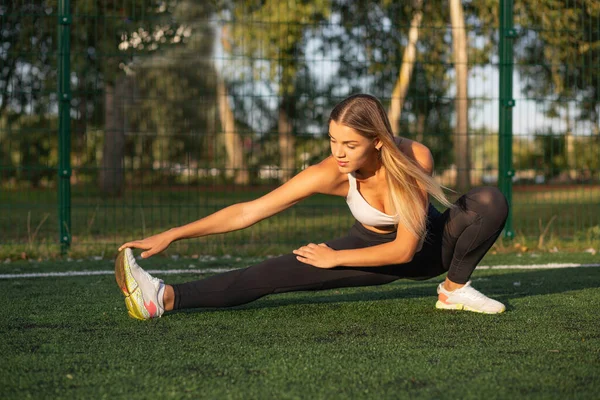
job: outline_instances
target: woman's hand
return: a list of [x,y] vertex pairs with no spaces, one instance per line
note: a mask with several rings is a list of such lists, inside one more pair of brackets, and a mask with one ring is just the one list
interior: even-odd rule
[[312,243],[301,247],[292,252],[297,255],[297,259],[302,262],[320,268],[332,268],[337,266],[336,257],[336,250],[332,249],[322,242],[318,245]]
[[165,250],[172,242],[174,240],[172,236],[168,230],[159,234],[151,236],[142,240],[138,240],[125,243],[119,247],[119,251],[120,251],[126,248],[135,248],[147,250],[141,253],[142,258],[147,258],[152,256]]

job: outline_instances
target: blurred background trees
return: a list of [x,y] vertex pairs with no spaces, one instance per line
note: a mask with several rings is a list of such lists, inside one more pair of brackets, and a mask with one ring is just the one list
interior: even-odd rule
[[[380,1],[305,0],[290,2],[255,0],[197,2],[190,0],[148,0],[118,1],[80,0],[72,2],[71,115],[73,183],[94,185],[107,195],[119,195],[131,180],[169,185],[194,182],[249,184],[282,183],[305,166],[328,155],[326,120],[330,109],[341,99],[355,92],[367,92],[379,97],[387,108],[396,134],[421,141],[431,148],[441,180],[462,191],[494,174],[497,162],[497,126],[493,118],[498,101],[487,87],[496,90],[497,1]],[[600,136],[599,51],[600,6],[593,0],[550,1],[516,1],[515,18],[518,35],[515,45],[520,104],[529,104],[542,118],[525,131],[515,132],[515,166],[547,181],[597,179]],[[56,1],[7,2],[0,5],[0,178],[4,185],[54,186],[57,164],[57,76]]]

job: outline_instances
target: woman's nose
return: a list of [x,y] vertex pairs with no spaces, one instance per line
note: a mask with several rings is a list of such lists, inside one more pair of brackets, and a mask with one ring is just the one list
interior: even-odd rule
[[332,151],[333,155],[337,158],[343,158],[344,154],[344,151],[342,146],[332,146]]

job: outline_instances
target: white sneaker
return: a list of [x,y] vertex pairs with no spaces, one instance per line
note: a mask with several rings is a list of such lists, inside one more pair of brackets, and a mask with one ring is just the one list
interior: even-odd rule
[[464,310],[490,314],[501,313],[505,311],[505,306],[501,303],[486,296],[472,287],[470,280],[462,287],[453,291],[446,290],[443,286],[443,282],[437,287],[438,299],[436,306],[437,309],[453,310]]
[[159,317],[164,313],[163,301],[163,297],[165,286],[163,280],[153,277],[138,265],[131,249],[127,248],[118,254],[115,264],[115,277],[118,285],[125,296],[125,303],[127,307],[129,315],[133,318],[144,320]]

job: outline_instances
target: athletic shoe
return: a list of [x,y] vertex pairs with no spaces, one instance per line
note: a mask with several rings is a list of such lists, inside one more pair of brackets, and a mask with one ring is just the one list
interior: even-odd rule
[[448,310],[464,310],[482,313],[493,314],[505,312],[505,306],[501,303],[495,300],[489,298],[471,286],[471,280],[462,287],[453,291],[449,291],[444,288],[442,283],[437,287],[438,299],[436,303],[436,308]]
[[115,264],[115,277],[118,285],[125,296],[125,302],[130,317],[143,320],[159,317],[164,313],[163,301],[162,297],[164,293],[165,286],[163,280],[153,277],[138,265],[131,249],[127,248],[123,251],[119,252]]

